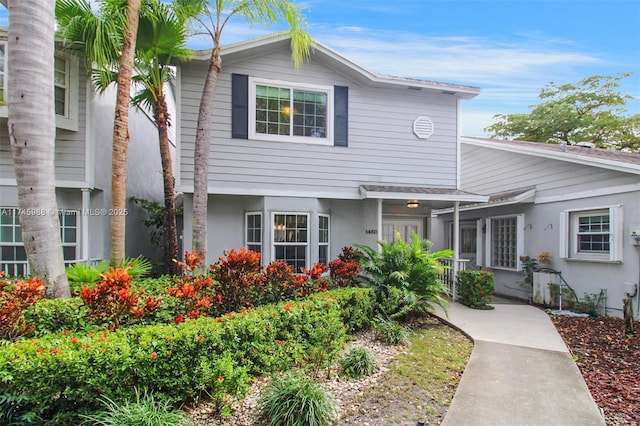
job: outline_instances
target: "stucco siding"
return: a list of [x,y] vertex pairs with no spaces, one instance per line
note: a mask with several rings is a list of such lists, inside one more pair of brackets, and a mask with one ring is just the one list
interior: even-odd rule
[[[280,52],[241,63],[225,65],[218,81],[210,155],[209,189],[211,193],[221,192],[243,194],[259,191],[266,195],[289,191],[309,194],[330,193],[339,198],[357,198],[359,185],[364,183],[456,187],[457,98],[448,95],[436,95],[404,89],[387,89],[364,87],[349,80],[313,60],[297,71],[292,66],[288,52]],[[297,143],[231,138],[231,73],[238,73],[260,78],[328,86],[349,86],[349,147],[339,147]],[[198,108],[206,69],[202,62],[191,62],[182,66],[181,72],[180,157],[180,185],[187,193],[193,189],[193,156]],[[412,132],[413,121],[419,116],[428,116],[434,123],[435,131],[429,140],[419,139]]]

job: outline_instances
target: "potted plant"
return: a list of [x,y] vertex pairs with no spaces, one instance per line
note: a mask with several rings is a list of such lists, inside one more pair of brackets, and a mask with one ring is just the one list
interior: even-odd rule
[[551,252],[547,251],[541,251],[538,255],[538,262],[541,264],[550,264],[551,262],[551,256],[552,258]]

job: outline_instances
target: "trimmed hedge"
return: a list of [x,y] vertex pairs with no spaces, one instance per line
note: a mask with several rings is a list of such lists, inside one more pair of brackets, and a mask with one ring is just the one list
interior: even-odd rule
[[30,418],[37,424],[69,424],[77,421],[80,414],[99,409],[99,396],[105,396],[115,401],[129,399],[137,389],[143,389],[181,403],[196,399],[205,391],[221,404],[228,395],[242,395],[246,390],[251,376],[308,365],[317,369],[329,365],[346,342],[346,331],[367,328],[373,307],[372,291],[359,288],[347,288],[331,292],[316,294],[304,300],[282,303],[215,318],[203,318],[170,325],[164,324],[123,328],[115,332],[80,333],[57,333],[40,338],[23,340],[0,348],[0,379],[2,383],[0,394],[1,423],[16,419],[25,424]]
[[485,270],[465,270],[458,273],[457,280],[456,292],[459,299],[460,303],[474,309],[482,309],[486,310],[495,309],[490,304],[492,301],[495,289],[493,273]]

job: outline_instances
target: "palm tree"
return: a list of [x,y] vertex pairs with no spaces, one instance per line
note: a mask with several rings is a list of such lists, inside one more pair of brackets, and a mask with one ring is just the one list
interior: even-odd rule
[[114,125],[112,155],[111,215],[110,219],[111,225],[110,234],[111,238],[110,263],[112,267],[121,265],[125,257],[126,195],[126,179],[127,157],[129,138],[128,120],[130,95],[136,39],[139,18],[140,0],[127,0],[127,23],[125,29],[122,50],[118,70],[116,103]]
[[128,120],[131,82],[133,73],[133,66],[141,0],[103,0],[98,15],[94,15],[88,0],[56,0],[56,14],[60,30],[66,39],[84,43],[86,56],[91,64],[95,64],[98,69],[111,69],[117,63],[117,90],[114,125],[112,155],[111,215],[110,220],[110,262],[112,266],[119,266],[125,258],[126,190],[126,168],[129,137]]
[[54,42],[54,3],[37,0],[15,0],[9,2],[8,81],[8,127],[18,191],[19,216],[24,244],[32,274],[42,278],[51,296],[66,298],[70,297],[70,291],[65,272],[55,192],[55,165],[54,161],[55,127],[53,82]]
[[132,99],[133,104],[137,106],[145,105],[151,108],[154,114],[154,119],[158,132],[163,174],[165,214],[165,259],[169,274],[176,275],[180,272],[178,266],[172,259],[179,259],[175,204],[174,182],[168,133],[168,126],[170,122],[164,88],[174,78],[173,71],[169,64],[175,60],[181,61],[190,57],[190,51],[184,47],[187,39],[184,20],[180,18],[166,5],[155,0],[148,3],[149,9],[141,14],[137,43],[136,75],[133,80],[144,88]]
[[[181,61],[189,57],[190,51],[185,46],[187,38],[184,19],[177,16],[168,5],[156,0],[147,0],[140,12],[134,64],[135,74],[132,79],[136,93],[130,102],[137,107],[147,107],[153,111],[154,119],[158,132],[163,174],[165,215],[165,260],[170,274],[177,274],[180,270],[172,260],[178,258],[178,243],[175,206],[175,196],[168,128],[170,121],[164,88],[174,77],[170,64],[174,61]],[[94,86],[102,93],[117,80],[116,64],[92,70]],[[84,20],[83,32],[86,31],[87,22],[91,22],[89,34],[98,33],[101,22],[92,17]],[[80,13],[74,8],[65,11],[65,16],[76,15]],[[117,34],[123,33],[122,29],[110,28]],[[108,16],[112,16],[115,11],[102,11]],[[113,58],[115,50],[106,56]],[[74,32],[73,37],[82,37],[82,33],[78,35]],[[74,2],[66,1],[68,5]]]
[[192,242],[195,252],[203,253],[206,260],[207,228],[208,177],[209,148],[212,137],[214,99],[218,76],[222,66],[220,43],[222,33],[229,20],[235,16],[240,16],[249,22],[267,25],[275,23],[280,19],[284,19],[290,27],[292,55],[296,68],[308,57],[312,40],[306,29],[306,20],[301,11],[290,0],[176,0],[177,9],[190,16],[196,16],[194,24],[211,37],[213,44],[212,52],[202,94],[198,117],[194,156],[194,185]]

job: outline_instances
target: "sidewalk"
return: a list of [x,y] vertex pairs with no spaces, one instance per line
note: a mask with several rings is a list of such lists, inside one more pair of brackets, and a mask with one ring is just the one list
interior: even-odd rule
[[448,318],[441,309],[435,313],[447,322],[460,329],[474,340],[474,348],[451,405],[442,424],[446,426],[494,426],[541,425],[565,426],[605,425],[604,421],[588,390],[584,381],[567,348],[546,313],[530,305],[506,304],[495,304],[495,310],[474,310],[457,303],[451,303],[448,309]]

